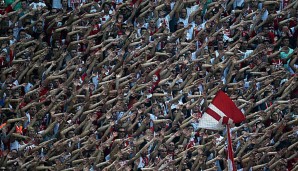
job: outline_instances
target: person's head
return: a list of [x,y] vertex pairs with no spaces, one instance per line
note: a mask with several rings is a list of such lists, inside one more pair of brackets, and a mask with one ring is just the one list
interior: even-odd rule
[[109,12],[111,8],[110,4],[106,3],[103,4],[103,9],[105,14],[109,14]]
[[55,79],[54,81],[53,79],[53,84],[54,88],[58,88],[60,83],[59,79]]
[[268,34],[270,30],[269,31],[269,26],[264,26],[262,31],[266,34]]
[[187,11],[186,8],[182,8],[184,9],[181,9],[180,14],[180,18],[185,19],[186,19],[187,15]]
[[68,0],[61,0],[62,7],[64,8],[68,7]]
[[214,75],[215,76],[215,80],[221,79],[221,71],[217,71]]
[[142,157],[146,157],[148,153],[148,150],[143,150],[141,153],[141,155]]
[[289,37],[284,37],[282,40],[283,45],[287,47],[289,46],[290,40],[289,42]]
[[77,41],[77,35],[75,34],[71,36],[71,41]]
[[141,29],[141,36],[145,35],[147,33],[147,29],[143,27]]
[[189,127],[188,125],[188,131],[190,132],[194,132],[194,128],[191,124]]
[[13,96],[14,99],[18,99],[20,96],[20,95],[19,91],[14,91]]
[[266,8],[268,10],[269,14],[273,14],[277,11],[276,8],[277,7],[279,7],[279,4],[278,6],[274,4],[275,5],[265,5],[264,8]]
[[168,151],[173,152],[175,149],[175,143],[174,142],[170,142],[168,147]]
[[252,0],[252,4],[251,2],[252,7],[258,7],[258,2],[259,4],[258,0]]
[[179,22],[177,25],[177,30],[184,28],[184,23],[183,22]]
[[121,128],[123,127],[119,128],[118,133],[118,137],[121,138],[125,138],[126,134],[125,128]]
[[121,14],[120,13],[117,17],[117,19],[118,23],[122,23],[124,20],[124,16]]
[[36,114],[37,113],[37,109],[36,106],[31,106],[29,110],[29,113],[31,116]]
[[70,52],[71,57],[75,57],[77,54],[77,50],[76,49],[72,49]]
[[13,35],[13,29],[12,28],[8,28],[7,32],[8,36]]
[[36,24],[36,32],[42,32],[43,30],[43,22],[42,21],[38,21]]
[[36,133],[34,129],[31,127],[30,126],[27,130],[27,134],[29,134],[27,136],[32,138],[35,137]]
[[43,138],[41,134],[36,134],[35,137],[35,143],[39,144],[40,143],[43,141]]
[[18,157],[18,152],[15,148],[14,150],[11,150],[10,153],[11,158],[14,159]]
[[124,32],[127,30],[128,30],[128,28],[127,24],[123,23],[125,24],[122,24],[121,28],[123,33]]
[[153,109],[153,113],[157,116],[161,113],[161,109],[160,109],[159,105],[155,105]]
[[0,2],[0,8],[5,8],[5,1],[3,0],[1,1]]
[[228,28],[229,26],[229,20],[226,20],[222,23],[225,28]]
[[216,39],[222,41],[223,43],[223,34],[224,36],[223,32],[220,32],[216,37]]
[[196,24],[201,24],[202,23],[202,19],[201,15],[195,15],[195,19],[194,19]]
[[159,154],[161,158],[165,158],[167,155],[167,151],[166,147],[162,146],[164,147],[160,147],[158,151],[159,151]]
[[149,22],[149,27],[152,28],[156,28],[156,23],[154,19],[151,19]]
[[181,152],[184,151],[184,146],[182,145],[178,145],[178,150],[177,148],[179,154]]
[[70,130],[67,134],[68,139],[69,138],[73,138],[75,135],[74,131],[72,130]]
[[57,56],[59,53],[59,48],[57,47],[53,47],[52,50],[54,56]]
[[166,12],[163,10],[161,10],[158,12],[159,18],[164,18],[166,16]]
[[245,51],[246,49],[247,51],[248,45],[248,41],[244,40],[243,42],[242,40],[241,47],[240,46],[241,50]]
[[[9,44],[7,40],[2,40],[1,43],[1,48],[3,48],[1,49],[6,48]],[[3,51],[2,49],[2,54],[4,52],[5,52],[3,56],[6,56],[7,54],[7,50]]]
[[[52,14],[56,14],[58,11],[58,9],[54,8],[52,8],[50,12],[51,16]],[[61,3],[62,5],[62,0]],[[66,0],[66,2],[67,2],[67,1]]]
[[27,34],[25,30],[23,29],[19,31],[19,39],[25,39]]
[[280,116],[278,112],[274,112],[271,116],[272,121],[275,122],[279,121],[280,120]]
[[21,1],[21,6],[23,10],[26,10],[27,8],[27,1]]
[[217,46],[219,50],[223,50],[224,48],[224,42],[220,40],[219,42],[218,40],[218,45]]

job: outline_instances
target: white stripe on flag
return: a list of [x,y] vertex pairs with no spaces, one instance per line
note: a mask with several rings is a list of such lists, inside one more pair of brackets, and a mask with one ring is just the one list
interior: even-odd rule
[[208,107],[209,108],[211,109],[223,118],[224,116],[227,117],[221,110],[211,103],[210,103]]
[[223,125],[218,122],[220,121],[218,121],[212,117],[212,116],[205,112],[202,116],[202,117],[199,122],[198,124],[198,128],[201,128],[215,130],[220,130],[224,129],[224,126]]
[[233,171],[233,164],[230,158],[229,157],[227,161],[228,165],[228,171]]

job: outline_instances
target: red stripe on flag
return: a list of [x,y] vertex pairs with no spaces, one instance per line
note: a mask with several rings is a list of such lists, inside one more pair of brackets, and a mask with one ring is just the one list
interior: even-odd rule
[[228,118],[232,119],[234,123],[239,123],[245,120],[245,117],[241,111],[237,107],[233,101],[229,98],[229,96],[222,91],[220,90],[216,95],[212,102],[212,104],[222,111]]
[[208,114],[218,121],[221,119],[221,116],[211,109],[209,107],[206,111],[207,115]]
[[229,120],[229,118],[224,116],[222,122],[222,124],[228,124]]

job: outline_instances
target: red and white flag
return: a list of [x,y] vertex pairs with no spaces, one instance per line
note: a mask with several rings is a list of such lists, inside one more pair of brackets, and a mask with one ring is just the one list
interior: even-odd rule
[[209,129],[214,130],[223,130],[226,124],[227,131],[228,147],[228,157],[227,161],[228,165],[228,171],[236,171],[236,168],[234,162],[232,143],[231,138],[229,125],[232,123],[239,123],[245,120],[245,116],[243,114],[237,107],[233,101],[222,91],[219,91],[216,95],[212,102],[210,104],[199,122],[199,128]]
[[237,123],[239,123],[245,120],[245,116],[243,114],[237,107],[233,101],[222,91],[220,90],[216,95],[213,100],[210,104],[200,120],[198,126],[200,128],[215,130],[220,130],[224,129],[226,124]]

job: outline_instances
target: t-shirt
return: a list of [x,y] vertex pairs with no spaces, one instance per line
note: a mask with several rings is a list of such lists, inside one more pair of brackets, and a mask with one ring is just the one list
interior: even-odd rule
[[236,9],[238,7],[243,7],[244,5],[244,0],[235,0],[233,4],[233,8]]
[[188,26],[188,15],[185,19],[181,18],[179,18],[178,23],[182,22],[186,28],[187,24]]
[[195,11],[199,8],[199,5],[195,5],[193,6],[185,8],[187,9],[187,19],[191,13]]
[[170,19],[171,19],[169,15],[167,15],[167,16],[163,18],[159,18],[157,21],[157,26],[160,27],[162,26],[162,23],[165,23],[166,26],[169,30],[169,23]]
[[254,50],[246,50],[243,55],[243,59],[247,58],[253,51]]
[[[280,54],[280,58],[282,59],[286,59],[289,55],[293,53],[294,50],[290,48],[289,49],[288,53],[282,52]],[[289,69],[290,58],[285,65],[284,63],[284,67],[288,69]]]
[[11,5],[10,5],[8,6],[4,9],[0,9],[0,14],[3,15],[6,13],[8,13],[14,10],[12,9]]
[[32,7],[32,9],[38,9],[39,7],[42,8],[46,6],[46,4],[42,2],[37,2],[39,3],[33,2],[28,6]]
[[[10,6],[11,4],[15,2],[15,0],[4,0],[6,6]],[[19,3],[21,2],[17,3],[13,9],[13,10],[17,10],[21,8],[21,3]]]

